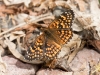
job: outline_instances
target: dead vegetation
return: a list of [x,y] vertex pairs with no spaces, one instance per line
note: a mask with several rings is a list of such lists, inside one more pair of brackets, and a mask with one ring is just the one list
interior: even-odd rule
[[[87,71],[84,69],[76,69],[78,70],[73,69],[71,65],[73,62],[71,63],[77,52],[78,52],[84,48],[84,44],[85,46],[90,48],[91,47],[99,53],[100,51],[100,28],[99,23],[100,25],[100,10],[99,5],[100,7],[99,0],[9,0],[1,0],[0,3],[0,56],[0,75],[4,75],[6,74],[7,66],[6,61],[5,63],[2,59],[2,57],[12,55],[19,60],[23,61],[25,63],[39,64],[43,62],[38,62],[34,60],[30,61],[26,60],[22,54],[22,52],[28,49],[30,45],[41,33],[40,29],[39,31],[39,27],[47,28],[46,27],[55,19],[55,15],[59,14],[64,8],[68,8],[74,11],[75,17],[75,19],[73,25],[72,24],[73,34],[74,34],[71,40],[66,44],[62,47],[62,50],[58,56],[58,60],[56,64],[55,63],[56,68],[61,68],[65,70],[72,72],[67,75],[76,75],[74,74],[81,75],[99,75],[100,65],[100,57],[98,57],[97,61],[93,60],[92,62],[90,61],[86,61],[84,62],[89,64],[88,65],[89,68],[87,73],[84,73]],[[55,7],[64,7],[56,11]],[[42,74],[38,72],[37,75]],[[80,67],[84,67],[84,63],[83,66]],[[65,54],[65,55],[63,54],[64,52]],[[48,75],[50,75],[49,72]],[[86,63],[85,66],[87,65]],[[76,72],[77,70],[77,74]]]

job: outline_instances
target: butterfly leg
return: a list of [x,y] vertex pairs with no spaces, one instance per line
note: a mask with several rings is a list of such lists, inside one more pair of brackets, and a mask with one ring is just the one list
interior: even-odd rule
[[57,59],[53,59],[52,61],[46,62],[45,66],[46,66],[52,69],[56,67],[56,65]]

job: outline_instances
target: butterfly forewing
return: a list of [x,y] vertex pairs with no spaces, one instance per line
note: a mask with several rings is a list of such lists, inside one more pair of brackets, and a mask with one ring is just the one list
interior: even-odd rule
[[[74,18],[74,12],[71,10],[67,10],[67,11],[63,13],[56,19],[50,24],[48,28],[50,29],[48,30],[52,32],[52,29],[54,31],[54,35],[57,36],[58,40],[58,42],[59,40],[61,45],[67,43],[68,40],[72,37],[72,33],[73,33],[71,28],[72,22]],[[54,36],[54,38],[55,38],[55,37]],[[58,37],[59,37],[59,38],[58,39]]]

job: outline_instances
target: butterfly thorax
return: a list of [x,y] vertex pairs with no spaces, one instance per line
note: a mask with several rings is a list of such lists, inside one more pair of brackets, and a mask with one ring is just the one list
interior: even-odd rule
[[62,41],[59,37],[55,32],[56,29],[45,28],[44,27],[43,32],[47,39],[48,38],[50,40],[52,40],[58,44],[61,45]]

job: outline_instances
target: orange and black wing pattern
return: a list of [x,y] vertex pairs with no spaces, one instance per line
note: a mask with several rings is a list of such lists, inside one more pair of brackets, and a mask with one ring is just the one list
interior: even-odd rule
[[33,43],[31,47],[26,51],[25,58],[29,60],[39,60],[43,61],[48,60],[53,60],[55,57],[56,59],[57,53],[58,55],[61,50],[62,45],[68,42],[68,41],[72,36],[73,32],[71,28],[72,23],[74,18],[74,12],[72,10],[68,9],[67,11],[63,13],[51,23],[50,24],[48,27],[47,29],[46,27],[46,32],[44,29],[44,31],[41,35],[36,38],[36,39]]

